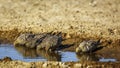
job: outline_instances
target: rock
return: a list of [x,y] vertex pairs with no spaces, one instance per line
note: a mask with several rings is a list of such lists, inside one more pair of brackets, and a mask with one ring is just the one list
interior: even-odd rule
[[6,62],[7,61],[12,61],[12,59],[11,58],[6,56],[7,57],[5,57],[1,60]]
[[84,41],[81,43],[80,44],[76,49],[76,53],[86,53],[94,51],[98,46],[100,44],[100,40],[96,41],[92,40],[87,40],[89,41]]
[[82,64],[78,63],[76,63],[75,65],[74,63],[74,68],[82,68]]
[[59,62],[55,62],[54,65],[57,66],[59,65]]
[[66,40],[67,39],[71,38],[70,34],[68,33],[66,33],[65,36]]
[[70,68],[67,64],[63,63],[61,64],[62,68]]
[[44,63],[43,66],[45,68],[47,68],[48,64],[46,63]]
[[61,35],[57,36],[58,35],[48,35],[43,39],[42,43],[37,46],[37,50],[41,49],[45,49],[47,51],[53,51],[57,49],[60,45],[62,41]]

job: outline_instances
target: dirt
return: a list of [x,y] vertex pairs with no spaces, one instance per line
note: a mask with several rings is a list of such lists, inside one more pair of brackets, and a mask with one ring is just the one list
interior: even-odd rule
[[[119,51],[120,45],[120,1],[118,0],[103,0],[105,1],[99,0],[51,0],[34,0],[36,1],[30,0],[0,0],[0,43],[10,43],[12,44],[17,37],[22,33],[27,32],[38,33],[49,32],[53,31],[53,33],[55,33],[62,32],[62,36],[64,40],[62,43],[63,48],[62,51],[75,51],[75,49],[79,44],[81,41],[86,40],[92,39],[96,40],[101,39],[101,48],[94,53],[98,54],[100,56],[106,57],[115,58],[119,61],[117,62],[105,62],[107,63],[101,62],[74,62],[76,63],[70,62],[71,67],[75,65],[75,63],[78,67],[82,65],[80,64],[87,66],[84,64],[90,64],[89,68],[92,64],[94,67],[98,67],[100,66],[104,68],[108,67],[114,67],[114,66],[119,68],[120,64],[119,60],[120,60],[119,56],[120,50]],[[21,66],[22,65],[29,68],[32,65],[38,67],[44,63],[45,62],[38,62],[30,63],[19,61],[11,61],[3,62],[5,61],[1,62],[0,63],[0,67],[9,67],[7,66],[15,67],[14,65],[18,66],[20,68]],[[53,63],[54,65],[54,62],[52,62],[49,64]],[[47,64],[43,65],[46,66],[46,65]]]
[[85,68],[89,67],[92,68],[119,68],[120,66],[120,62],[113,62],[115,63],[111,62],[99,62],[89,61],[85,62],[87,61],[81,62],[58,62],[54,61],[40,62],[28,62],[30,63],[26,62],[20,61],[15,60],[17,61],[12,61],[11,58],[7,57],[6,57],[0,60],[0,68],[9,68],[7,67],[11,68],[15,67],[13,68],[22,68],[20,67],[27,68],[47,68],[45,67],[50,68],[82,68],[80,67]]
[[13,1],[15,0],[10,0],[6,1],[2,0],[0,2],[0,14],[1,12],[0,19],[0,30],[8,30],[17,29],[20,31],[29,31],[37,33],[46,32],[52,32],[50,31],[61,32],[70,34],[74,33],[85,37],[99,37],[115,39],[119,39],[120,35],[120,13],[120,3],[119,5],[120,1],[118,0],[107,0],[103,1],[95,0],[74,0],[76,1],[71,0],[67,1],[61,0],[54,1],[56,0],[50,0],[52,1],[47,0],[31,1],[33,0],[26,1],[22,0]]
[[9,68],[22,68],[20,67],[25,68],[82,68],[80,67],[85,68],[89,67],[92,68],[119,68],[120,67],[120,63],[117,62],[113,63],[109,62],[107,63],[101,62],[103,63],[99,62],[53,62],[55,61],[48,62],[50,61],[46,62],[32,62],[30,63],[18,61],[8,61],[4,62],[0,62],[0,64],[1,68],[8,68],[8,64],[9,66]]

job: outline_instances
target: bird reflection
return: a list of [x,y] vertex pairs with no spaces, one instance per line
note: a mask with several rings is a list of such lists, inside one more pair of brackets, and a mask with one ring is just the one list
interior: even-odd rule
[[33,58],[38,57],[37,52],[36,54],[36,49],[26,48],[28,47],[22,46],[15,46],[15,48],[21,55],[22,53],[22,56],[26,58],[26,57]]
[[99,57],[97,55],[93,54],[76,54],[76,55],[80,62],[89,61],[99,61]]
[[45,58],[46,59],[48,60],[46,61],[61,61],[61,55],[57,52],[51,52],[43,50],[37,50],[37,54],[40,56]]
[[27,58],[33,58],[40,57],[44,58],[48,61],[61,61],[61,55],[59,53],[55,52],[51,52],[43,50],[39,50],[28,48],[24,46],[15,46],[15,49],[21,54],[23,54],[21,55],[25,58],[29,57]]

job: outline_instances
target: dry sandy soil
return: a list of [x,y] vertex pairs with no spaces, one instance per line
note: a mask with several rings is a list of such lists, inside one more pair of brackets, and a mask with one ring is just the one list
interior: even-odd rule
[[29,31],[38,32],[36,33],[44,32],[57,31],[71,34],[72,33],[81,34],[85,36],[85,37],[92,36],[106,37],[109,38],[120,38],[120,0],[103,0],[105,1],[97,0],[75,0],[33,0],[0,0],[0,30],[10,30],[16,28],[23,31]]
[[[75,42],[79,42],[85,39],[95,39],[102,38],[102,45],[107,47],[102,49],[96,53],[98,53],[104,55],[107,57],[106,55],[110,55],[111,57],[111,54],[108,54],[108,51],[113,53],[115,57],[119,58],[118,52],[119,53],[120,53],[120,49],[119,51],[120,45],[120,0],[75,0],[0,0],[0,37],[10,42],[13,42],[16,37],[22,32],[31,32],[36,33],[49,32],[53,31],[54,32],[61,32],[63,33],[63,37],[67,39],[67,41],[64,41],[63,44],[69,44],[76,43],[75,46],[73,46],[67,49],[63,49],[66,50],[70,50],[75,51],[73,50],[77,47],[77,43]],[[8,64],[14,66],[14,64],[20,65],[22,62],[10,61]],[[99,63],[94,62],[93,64],[91,61],[91,64],[95,65],[100,64],[102,67],[102,64],[106,64],[106,63]],[[7,63],[5,64],[4,62],[0,62],[0,65],[4,64],[3,65],[3,66],[7,65]],[[115,66],[119,63],[110,63],[111,65]],[[29,66],[32,63],[24,63]],[[9,30],[13,30],[13,32],[11,31]],[[109,63],[107,63],[107,65],[109,65]],[[4,42],[1,40],[0,40],[0,41]],[[11,64],[12,62],[13,64],[13,65]]]

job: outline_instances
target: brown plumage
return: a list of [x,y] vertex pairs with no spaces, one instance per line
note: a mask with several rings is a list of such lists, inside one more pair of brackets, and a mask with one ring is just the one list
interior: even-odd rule
[[99,43],[100,45],[100,40],[96,41],[92,40],[87,40],[89,41],[84,41],[80,43],[80,44],[76,49],[76,53],[85,53],[94,51],[97,47],[98,48]]

